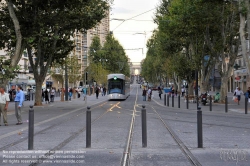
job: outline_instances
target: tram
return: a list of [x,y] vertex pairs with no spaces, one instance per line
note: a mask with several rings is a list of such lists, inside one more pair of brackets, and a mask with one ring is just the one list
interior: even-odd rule
[[107,92],[108,98],[109,100],[116,99],[123,99],[125,100],[130,94],[130,78],[125,76],[124,74],[119,74],[120,73],[116,74],[109,74],[107,77],[108,81],[108,85]]

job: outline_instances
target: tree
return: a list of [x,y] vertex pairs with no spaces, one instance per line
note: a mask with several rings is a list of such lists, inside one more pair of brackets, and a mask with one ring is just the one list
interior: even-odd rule
[[[242,53],[244,60],[246,63],[247,68],[249,75],[250,73],[250,59],[248,53],[247,55],[247,48],[249,51],[250,30],[250,4],[249,0],[239,0],[239,5],[240,23],[239,31],[240,33],[240,37],[241,43]],[[248,43],[247,42],[247,37],[248,39]],[[248,45],[248,49],[247,47],[247,43]]]
[[78,57],[75,55],[74,55],[72,56],[67,57],[66,62],[67,67],[68,65],[69,72],[68,70],[69,83],[72,83],[73,85],[73,87],[75,87],[78,80],[79,82],[82,77],[81,76],[81,66],[79,62],[78,61]]
[[[74,47],[73,43],[70,38],[76,30],[83,32],[97,24],[100,20],[106,16],[109,5],[107,1],[100,0],[82,1],[78,0],[73,2],[68,0],[62,1],[54,1],[50,0],[45,2],[43,1],[35,1],[31,0],[23,1],[17,1],[7,0],[7,5],[2,4],[0,19],[3,26],[7,30],[7,33],[2,33],[3,36],[1,42],[2,47],[8,46],[9,49],[15,47],[15,52],[11,61],[11,65],[15,65],[19,62],[23,50],[27,47],[30,64],[33,70],[37,88],[36,92],[35,105],[41,105],[41,85],[45,78],[46,74],[52,63],[57,59],[65,58]],[[41,73],[38,73],[38,68],[40,68]],[[13,24],[9,21],[12,20]]]
[[121,45],[118,40],[117,40],[111,35],[107,35],[106,40],[102,49],[103,50],[102,55],[102,59],[107,59],[106,64],[105,66],[104,64],[104,68],[112,73],[121,73],[127,76],[129,76],[130,72],[129,69],[128,58],[125,53],[125,51]]

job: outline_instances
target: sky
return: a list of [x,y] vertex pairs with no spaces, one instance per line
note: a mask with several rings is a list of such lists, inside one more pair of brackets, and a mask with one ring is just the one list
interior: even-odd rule
[[[131,60],[131,62],[139,62],[146,57],[146,44],[147,40],[151,37],[153,30],[157,28],[157,25],[153,23],[154,14],[156,10],[157,4],[158,6],[161,0],[115,0],[112,6],[112,10],[110,12],[110,31],[113,31],[114,36],[120,43],[124,49],[133,49],[131,50],[125,50],[127,55]],[[113,20],[116,19],[121,19],[125,20],[133,17],[139,15],[140,13],[141,15],[130,20],[124,21]],[[142,14],[143,12],[148,12],[144,14]],[[146,11],[152,10],[149,12]]]

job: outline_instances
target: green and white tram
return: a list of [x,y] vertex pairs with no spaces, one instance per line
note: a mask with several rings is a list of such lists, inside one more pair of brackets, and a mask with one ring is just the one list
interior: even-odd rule
[[116,74],[110,74],[107,76],[108,82],[107,94],[109,99],[111,100],[114,99],[126,99],[130,94],[130,78],[125,76],[124,74],[119,74],[120,73]]

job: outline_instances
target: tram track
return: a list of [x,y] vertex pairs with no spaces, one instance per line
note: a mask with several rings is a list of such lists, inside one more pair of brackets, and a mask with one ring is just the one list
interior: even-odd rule
[[136,109],[138,97],[138,85],[137,87],[136,98],[135,100],[134,107],[131,120],[130,125],[129,131],[127,139],[126,144],[122,158],[121,162],[121,166],[129,166],[130,164],[131,149],[132,147],[131,148],[132,143],[133,133],[135,121]]
[[[50,157],[48,156],[54,155],[56,151],[60,150],[61,149],[66,145],[76,138],[77,137],[83,132],[86,130],[86,126],[83,127],[76,132],[74,133],[63,141],[59,143],[59,144],[52,148],[53,149],[47,150],[49,151],[42,156],[46,156],[45,157],[39,158],[36,160],[36,162],[30,164],[29,166],[36,166],[42,164],[44,160],[48,160],[46,159]],[[111,110],[115,107],[120,104],[120,102],[116,102],[116,104],[114,104],[110,107],[103,113],[93,120],[91,121],[91,125],[93,124],[100,119]],[[106,102],[105,105],[107,104],[111,104],[108,102]],[[97,109],[98,107],[94,108],[92,109]]]
[[163,124],[174,140],[177,144],[180,149],[186,157],[190,163],[191,165],[196,166],[202,166],[201,164],[186,146],[181,140],[170,126],[161,116],[156,110],[153,106],[150,106],[156,114],[157,115],[159,119]]
[[[84,110],[84,111],[76,115],[73,115],[68,118],[65,120],[59,121],[59,122],[49,126],[44,129],[39,131],[35,133],[34,132],[34,136],[36,136],[56,127],[62,125],[62,124],[74,119],[81,115],[86,113],[86,110]],[[14,146],[27,140],[28,140],[28,137],[26,137],[19,139],[19,140],[8,144],[2,147],[0,147],[0,150],[5,150],[10,147]],[[104,101],[104,102],[101,103],[103,104],[100,104],[92,108],[92,110],[94,110],[103,106],[108,103]],[[77,112],[80,111],[82,111],[82,109],[78,109]]]

